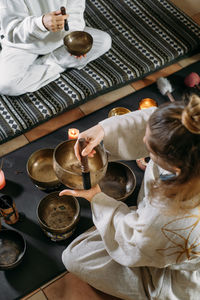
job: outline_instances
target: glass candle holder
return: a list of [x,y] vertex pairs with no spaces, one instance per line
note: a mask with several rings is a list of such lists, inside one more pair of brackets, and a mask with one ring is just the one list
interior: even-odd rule
[[145,98],[141,100],[139,104],[139,109],[141,109],[139,110],[148,108],[153,107],[157,107],[157,104],[155,100],[150,98]]

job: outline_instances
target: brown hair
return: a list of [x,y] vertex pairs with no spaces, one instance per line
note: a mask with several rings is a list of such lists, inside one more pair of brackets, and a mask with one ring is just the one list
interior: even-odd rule
[[[157,180],[154,184],[151,190],[151,198],[158,198],[169,199],[174,199],[171,202],[172,205],[180,208],[182,201],[189,199],[200,192],[200,113],[200,98],[196,95],[191,95],[187,105],[183,102],[175,102],[162,105],[152,114],[149,120],[149,126],[151,133],[148,141],[150,146],[154,153],[160,157],[166,162],[172,166],[180,168],[181,172],[176,176],[164,181]],[[199,205],[200,203],[200,196],[199,198]]]

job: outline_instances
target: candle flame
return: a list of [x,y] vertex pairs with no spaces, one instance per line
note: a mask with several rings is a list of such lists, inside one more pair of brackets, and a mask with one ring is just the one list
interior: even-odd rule
[[74,129],[72,129],[70,133],[73,135],[76,135],[76,130]]

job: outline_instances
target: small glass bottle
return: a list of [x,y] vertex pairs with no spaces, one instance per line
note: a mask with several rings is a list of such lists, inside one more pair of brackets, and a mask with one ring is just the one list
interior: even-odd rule
[[13,200],[10,196],[6,195],[4,195],[0,197],[0,211],[1,215],[4,219],[5,223],[11,225],[11,224],[15,224],[19,219],[19,214],[16,208],[15,204]]

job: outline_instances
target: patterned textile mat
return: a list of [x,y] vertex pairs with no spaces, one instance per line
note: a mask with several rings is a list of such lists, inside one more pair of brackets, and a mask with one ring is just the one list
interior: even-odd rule
[[82,70],[71,69],[61,74],[60,78],[33,93],[28,93],[18,97],[0,96],[0,144],[17,136],[23,133],[53,117],[63,112],[71,109],[94,98],[99,95],[115,89],[146,76],[147,75],[186,56],[189,56],[198,51],[200,44],[200,27],[168,0],[87,0],[87,5],[85,14],[87,25],[92,27],[101,29],[108,32],[112,38],[112,47],[110,51],[100,58],[89,64]]

